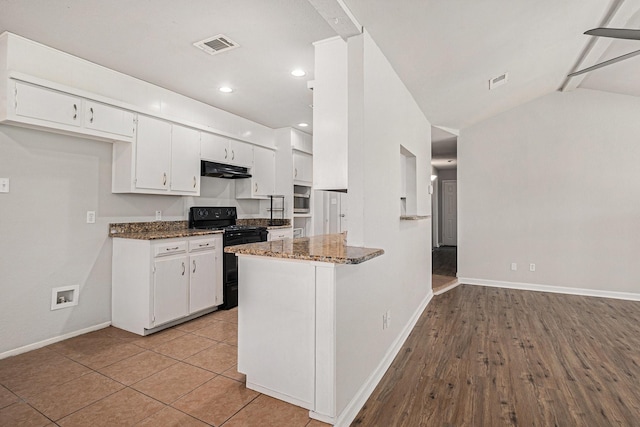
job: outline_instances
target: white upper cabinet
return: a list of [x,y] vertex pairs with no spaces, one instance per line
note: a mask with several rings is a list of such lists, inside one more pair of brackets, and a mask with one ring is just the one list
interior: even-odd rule
[[314,126],[313,139],[313,180],[314,188],[321,190],[346,190],[348,186],[348,103],[349,91],[358,91],[358,87],[348,86],[348,63],[347,59],[348,49],[347,43],[339,37],[314,43],[315,51],[315,74],[313,96],[313,122]]
[[172,124],[171,151],[171,182],[170,189],[175,191],[199,193],[200,179],[200,132],[196,130],[178,125]]
[[138,135],[136,143],[135,180],[135,188],[140,189],[168,190],[171,178],[171,123],[145,116],[139,116],[138,121]]
[[230,159],[229,163],[235,165],[247,167],[252,167],[254,160],[254,146],[250,144],[239,141],[234,140],[230,140]]
[[84,104],[83,126],[88,129],[120,135],[129,138],[133,138],[135,131],[135,114],[132,112],[94,101],[86,100]]
[[80,127],[81,123],[80,117],[82,104],[82,99],[78,97],[73,96],[60,92],[17,81],[15,83],[15,112],[16,116],[26,118],[37,119],[42,121],[51,122],[51,126],[58,124]]
[[247,167],[251,167],[253,163],[253,145],[239,141],[231,140],[222,136],[205,132],[202,132],[201,139],[201,156],[202,160]]
[[137,137],[133,144],[115,143],[113,150],[113,175],[112,192],[117,193],[133,193],[179,195],[200,195],[200,132],[194,129],[175,124],[141,114],[138,118]]
[[313,177],[313,159],[312,155],[294,150],[293,153],[293,177],[294,183],[299,184],[306,184],[311,186]]
[[67,134],[81,135],[95,139],[111,141],[125,141],[130,142],[134,139],[136,128],[136,114],[130,111],[60,91],[18,80],[9,79],[8,84],[7,115],[0,120],[28,127],[32,127]]
[[253,149],[253,166],[251,169],[251,178],[236,180],[236,199],[266,199],[268,195],[273,195],[275,192],[275,151],[266,148],[255,146]]

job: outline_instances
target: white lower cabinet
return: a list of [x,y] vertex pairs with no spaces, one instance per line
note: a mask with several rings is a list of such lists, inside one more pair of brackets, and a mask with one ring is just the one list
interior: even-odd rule
[[113,238],[112,294],[112,322],[113,326],[144,336],[151,330],[181,319],[188,319],[190,315],[209,309],[222,304],[222,234],[183,238],[155,240],[145,240]]
[[153,311],[152,324],[159,325],[188,315],[189,311],[189,274],[187,264],[189,261],[186,255],[181,256],[157,259],[154,261],[153,278]]

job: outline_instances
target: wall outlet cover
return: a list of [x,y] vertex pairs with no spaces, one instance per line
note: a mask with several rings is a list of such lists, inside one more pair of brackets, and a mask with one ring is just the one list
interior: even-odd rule
[[9,178],[0,178],[0,193],[9,193],[10,187],[10,182]]

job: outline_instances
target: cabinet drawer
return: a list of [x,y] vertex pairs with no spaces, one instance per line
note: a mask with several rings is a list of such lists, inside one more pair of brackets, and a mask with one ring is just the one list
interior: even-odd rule
[[157,257],[176,254],[179,253],[185,253],[187,248],[187,241],[179,241],[177,242],[158,244],[154,246],[154,256]]
[[189,252],[199,251],[206,250],[214,250],[217,246],[221,244],[220,238],[211,238],[209,239],[205,239],[191,240],[188,242]]

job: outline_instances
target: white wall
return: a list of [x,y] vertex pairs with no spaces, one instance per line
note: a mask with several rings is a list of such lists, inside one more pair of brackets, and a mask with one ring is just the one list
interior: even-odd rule
[[[640,238],[640,98],[588,90],[577,90],[569,93],[553,93],[462,130],[458,143],[458,277],[488,280],[596,291],[631,293],[640,298]],[[518,271],[510,271],[511,262],[518,263]],[[529,263],[536,263],[536,272],[529,272]]]
[[[182,198],[173,196],[111,194],[111,160],[112,144],[3,125],[0,125],[0,177],[10,177],[10,194],[0,194],[0,290],[0,353],[110,321],[111,317],[111,242],[108,236],[108,223],[114,222],[154,220],[155,210],[162,210],[165,219],[183,219],[184,204]],[[79,306],[51,311],[51,289],[66,285],[80,285]],[[96,224],[86,224],[86,214],[88,210],[96,211]]]
[[[340,279],[349,284],[337,287],[337,357],[338,413],[380,363],[421,305],[431,294],[431,224],[430,220],[414,221],[400,221],[400,143],[417,156],[417,214],[430,215],[430,198],[429,194],[431,145],[430,125],[409,93],[367,32],[359,40],[349,39],[349,43],[359,43],[359,48],[363,50],[360,98],[350,98],[355,91],[350,82],[349,116],[348,243],[352,245],[385,249],[385,254],[358,266],[340,267]],[[382,331],[382,315],[387,310],[391,311],[391,327]],[[366,275],[367,280],[349,281],[348,276],[355,273]],[[350,55],[354,53],[350,45]]]

